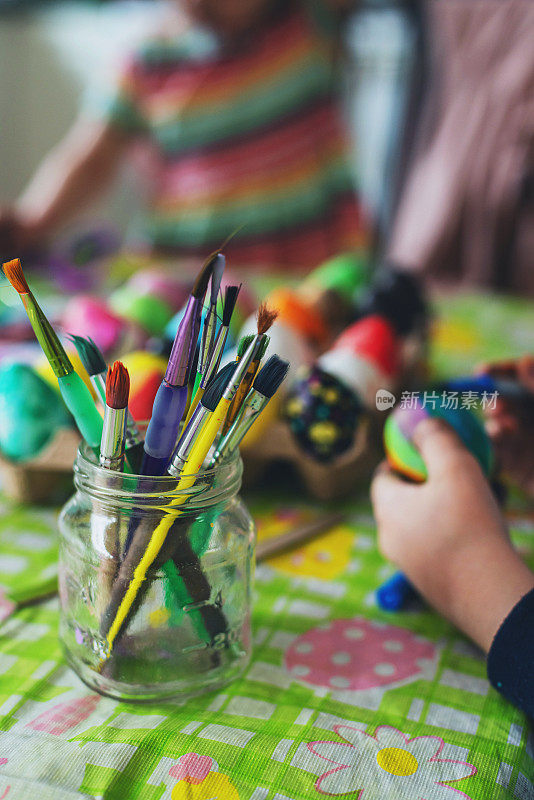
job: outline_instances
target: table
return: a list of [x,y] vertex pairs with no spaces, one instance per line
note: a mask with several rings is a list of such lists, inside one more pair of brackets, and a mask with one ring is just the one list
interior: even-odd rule
[[[140,706],[118,702],[91,693],[65,665],[57,639],[58,603],[55,596],[32,606],[12,606],[52,591],[56,576],[56,512],[37,508],[18,508],[2,500],[0,527],[0,584],[6,588],[0,610],[6,617],[0,629],[0,800],[66,800],[79,797],[113,800],[305,800],[330,796],[366,800],[505,800],[534,798],[534,739],[525,717],[488,686],[483,655],[447,623],[423,605],[390,616],[374,604],[374,590],[393,570],[377,553],[373,517],[366,497],[346,502],[347,522],[298,550],[272,559],[258,568],[253,619],[254,654],[243,677],[227,688],[179,705],[164,702]],[[478,327],[464,305],[458,321],[438,328],[439,366],[484,356],[484,343],[491,342],[493,356],[510,353],[510,325],[503,327],[501,305],[494,326]],[[320,507],[278,492],[250,496],[261,537],[279,534]],[[534,512],[519,503],[511,511],[512,537],[534,567]]]

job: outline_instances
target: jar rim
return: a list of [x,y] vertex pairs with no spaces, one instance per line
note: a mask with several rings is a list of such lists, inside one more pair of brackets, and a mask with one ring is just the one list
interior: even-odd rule
[[[209,507],[234,496],[240,490],[243,466],[238,449],[215,466],[195,474],[185,473],[179,478],[167,474],[162,476],[136,475],[104,468],[99,465],[96,455],[86,442],[82,441],[79,446],[74,466],[74,482],[77,490],[89,495],[105,504],[127,506],[149,505],[155,507],[167,507],[174,504],[178,497],[183,498],[183,504],[187,503],[188,510],[198,512],[199,508]],[[178,488],[178,482],[184,477],[193,479],[189,488]]]

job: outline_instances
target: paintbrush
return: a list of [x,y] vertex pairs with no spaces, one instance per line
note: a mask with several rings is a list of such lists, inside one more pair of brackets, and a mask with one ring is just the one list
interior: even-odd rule
[[[234,368],[229,381],[216,408],[208,414],[203,414],[203,424],[197,431],[189,449],[187,461],[184,463],[177,452],[172,460],[168,470],[170,474],[177,476],[185,472],[186,468],[194,473],[199,471],[208,452],[222,424],[223,424],[232,401],[259,347],[266,336],[265,332],[270,326],[276,317],[276,312],[268,309],[265,305],[261,305],[258,312],[258,333],[255,335],[240,361],[232,364]],[[201,403],[204,407],[208,407],[203,398]],[[202,458],[198,464],[197,459],[203,452]]]
[[[69,335],[69,339],[72,341],[89,376],[92,384],[103,405],[106,403],[106,380],[108,367],[100,350],[92,339],[76,335]],[[136,475],[139,470],[143,453],[143,440],[136,422],[128,410],[126,420],[125,449],[125,458],[132,472]]]
[[120,361],[116,361],[108,370],[107,374],[103,428],[99,460],[100,466],[109,470],[122,471],[125,453],[125,435],[130,381],[129,374],[125,366]]
[[197,278],[175,337],[166,372],[155,398],[151,418],[145,434],[144,453],[141,469],[143,475],[162,475],[165,471],[176,443],[179,426],[187,402],[188,390],[188,380],[199,332],[203,300],[212,271],[219,254],[218,252],[210,255]]
[[193,396],[201,384],[202,377],[208,368],[215,342],[217,318],[217,303],[220,286],[225,266],[225,257],[219,251],[214,262],[210,285],[210,305],[203,322],[199,359],[198,367],[193,390]]
[[295,547],[303,544],[329,530],[335,526],[342,523],[346,518],[346,512],[331,512],[318,517],[318,518],[297,527],[284,534],[260,541],[256,548],[256,562],[259,563],[267,559],[280,554]]
[[[171,505],[178,507],[185,504],[189,498],[188,494],[180,494],[193,486],[209,450],[224,420],[230,404],[257,349],[258,343],[262,339],[276,317],[276,312],[262,304],[258,311],[258,332],[253,338],[240,362],[236,364],[231,376],[219,400],[220,386],[215,378],[207,388],[201,402],[211,412],[197,435],[185,464],[179,461],[176,471],[181,470],[176,490],[177,494]],[[144,583],[147,571],[157,559],[169,531],[180,512],[177,508],[177,514],[171,513],[162,519],[152,534],[141,559],[135,568],[131,579],[107,634],[108,657],[111,651],[115,639],[124,624],[140,590]],[[168,469],[171,475],[172,464]]]
[[[198,472],[217,432],[221,419],[214,432],[206,436],[198,437],[184,466],[187,470],[187,474],[182,474],[176,487],[177,495],[169,506],[169,512],[161,520],[154,530],[149,522],[139,526],[121,566],[116,587],[114,587],[109,607],[103,620],[101,630],[107,636],[108,658],[115,642],[138,601],[138,597],[146,585],[146,574],[159,557],[170,529],[181,524],[179,517],[186,512],[185,506],[190,496],[187,492],[196,482]],[[241,365],[232,364],[233,369],[230,380],[224,375],[224,381],[220,377],[223,368],[207,387],[201,402],[207,409],[211,417],[216,413],[229,386],[233,386],[241,379],[246,367],[246,361]],[[214,636],[225,630],[214,630],[213,614],[210,610],[210,635]],[[222,626],[225,616],[217,618]],[[189,594],[196,595],[188,585]],[[189,543],[189,559],[192,551]],[[198,564],[198,558],[195,554],[194,558]],[[183,562],[183,554],[181,550],[180,555]],[[181,569],[180,563],[176,566]]]
[[[99,461],[100,467],[106,470],[122,472],[125,450],[125,429],[130,381],[128,372],[121,362],[117,362],[107,370],[104,403],[104,419]],[[102,557],[98,570],[97,583],[98,587],[97,598],[99,605],[107,602],[115,580],[119,563],[120,543],[120,513],[108,514],[104,524],[104,537],[106,557]]]
[[62,397],[67,407],[72,414],[83,438],[98,456],[102,434],[103,422],[88,388],[75,371],[65,350],[48,320],[30,290],[25,278],[19,258],[3,264],[4,272],[10,283],[18,292],[38,341],[57,379]]
[[252,388],[248,393],[242,405],[234,422],[226,434],[221,440],[210,464],[212,468],[226,457],[232,454],[239,446],[243,438],[280,386],[287,374],[289,367],[289,363],[281,359],[276,355],[272,355],[255,377]]
[[[185,429],[172,456],[170,465],[168,469],[169,474],[176,476],[180,474],[188,459],[193,446],[199,435],[210,414],[214,410],[206,406],[203,402],[204,392]],[[221,388],[221,396],[236,367],[236,362],[230,362],[224,366],[208,385],[209,386],[214,383]]]
[[[225,420],[222,431],[223,436],[227,433],[231,425],[235,419],[244,400],[251,386],[269,342],[268,336],[256,340],[256,348],[250,361],[247,371],[239,388],[232,402]],[[257,330],[259,335],[263,318],[261,309],[266,307],[261,305],[257,317]],[[272,312],[274,316],[270,322],[269,329],[277,316],[277,312]]]
[[184,429],[199,403],[205,389],[210,379],[217,373],[224,349],[229,331],[229,327],[241,285],[226,287],[224,302],[223,306],[222,323],[216,337],[211,357],[208,364],[201,377],[198,386],[193,393],[193,398],[185,422]]

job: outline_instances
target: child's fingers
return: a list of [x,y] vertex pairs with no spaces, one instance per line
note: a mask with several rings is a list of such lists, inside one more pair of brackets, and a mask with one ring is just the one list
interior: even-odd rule
[[437,418],[426,418],[418,424],[413,435],[413,440],[425,463],[429,477],[437,475],[449,474],[463,462],[467,464],[474,460],[450,426],[442,420]]
[[404,495],[413,491],[414,487],[394,474],[389,467],[385,460],[378,467],[373,478],[370,489],[372,503],[378,516],[381,510],[393,507],[397,507],[399,502]]

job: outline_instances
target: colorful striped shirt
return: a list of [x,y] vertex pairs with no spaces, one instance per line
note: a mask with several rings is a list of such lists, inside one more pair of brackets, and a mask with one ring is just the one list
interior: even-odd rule
[[225,252],[235,265],[307,269],[344,250],[366,250],[370,232],[356,195],[338,103],[332,43],[303,4],[287,2],[284,12],[237,50],[225,51],[212,34],[193,27],[179,38],[163,37],[147,42],[126,67],[118,92],[108,110],[108,120],[127,132],[143,136],[151,142],[155,170],[152,203],[144,222],[145,236],[156,251],[205,256],[239,228]]

